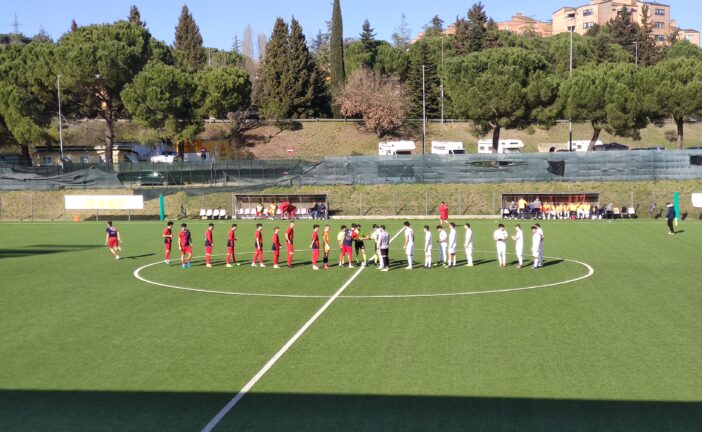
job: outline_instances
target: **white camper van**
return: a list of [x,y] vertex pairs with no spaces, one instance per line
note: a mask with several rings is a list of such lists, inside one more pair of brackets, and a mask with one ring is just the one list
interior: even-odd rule
[[[503,154],[504,153],[521,153],[524,146],[523,142],[520,140],[508,139],[506,140],[500,140],[498,145],[498,149],[497,153]],[[478,154],[488,154],[492,153],[492,140],[482,140],[478,142]]]
[[[577,152],[587,152],[589,146],[591,141],[589,140],[573,140],[572,143],[572,149]],[[597,140],[595,144],[595,146],[599,146],[603,145],[602,141],[598,140]],[[567,141],[566,145],[566,149],[568,149],[569,144]]]
[[462,142],[452,142],[432,141],[431,153],[435,155],[459,155],[466,154],[466,151]]
[[379,142],[379,155],[382,156],[409,155],[413,154],[416,149],[416,144],[412,141],[394,141],[390,142]]

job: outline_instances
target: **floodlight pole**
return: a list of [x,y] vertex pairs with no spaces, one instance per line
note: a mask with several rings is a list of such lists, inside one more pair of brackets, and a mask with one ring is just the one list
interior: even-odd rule
[[64,159],[63,145],[62,124],[61,96],[60,81],[61,76],[60,73],[57,77],[57,84],[58,106],[58,124],[59,128],[60,150],[60,160],[63,161]]
[[[573,25],[569,27],[569,34],[570,32],[569,38],[570,42],[569,53],[570,51],[569,60],[569,79],[572,78],[573,66],[573,34],[575,26]],[[568,149],[571,153],[573,150],[573,132],[572,115],[569,119],[569,144]]]
[[425,154],[426,138],[426,125],[427,121],[426,110],[426,100],[425,77],[425,65],[422,65],[422,87],[423,119],[423,155]]
[[637,68],[638,66],[639,48],[639,43],[637,42],[633,42],[633,45],[635,45],[635,64]]

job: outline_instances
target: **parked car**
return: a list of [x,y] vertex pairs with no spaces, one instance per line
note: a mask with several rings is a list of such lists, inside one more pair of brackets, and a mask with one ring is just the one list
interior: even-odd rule
[[597,145],[594,147],[594,151],[618,151],[629,150],[629,147],[625,145],[618,143],[610,143],[608,144]]
[[158,186],[175,185],[179,185],[183,183],[174,177],[170,174],[166,174],[158,172],[149,172],[137,177],[137,182],[142,186]]
[[702,146],[690,146],[692,147],[688,147],[687,150],[702,150]]
[[664,147],[658,146],[656,147],[637,148],[630,149],[633,151],[663,151],[667,149]]

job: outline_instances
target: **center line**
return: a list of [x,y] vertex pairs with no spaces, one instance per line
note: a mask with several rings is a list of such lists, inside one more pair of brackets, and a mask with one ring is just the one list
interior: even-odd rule
[[[290,348],[348,287],[361,273],[366,267],[360,267],[343,285],[333,296],[328,299],[325,303],[285,344],[245,385],[210,421],[202,430],[202,432],[210,432],[239,402],[254,386],[277,362]],[[390,241],[391,242],[397,238],[404,230],[400,230]]]

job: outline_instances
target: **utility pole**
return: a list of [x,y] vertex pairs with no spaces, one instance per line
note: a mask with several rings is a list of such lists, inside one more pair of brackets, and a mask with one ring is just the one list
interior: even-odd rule
[[57,84],[58,106],[58,124],[59,128],[60,148],[60,158],[62,162],[64,159],[63,145],[62,124],[61,96],[60,81],[61,76],[60,73],[57,77]]
[[441,72],[440,77],[441,99],[441,123],[444,124],[444,82],[443,78],[444,72],[444,38],[442,35],[441,40]]
[[423,96],[422,100],[423,104],[423,149],[423,155],[425,154],[426,140],[426,126],[427,122],[426,113],[426,100],[425,77],[425,65],[422,65],[422,90]]
[[639,49],[639,43],[637,42],[633,42],[633,45],[635,45],[635,64],[637,68],[638,66],[638,62],[639,52],[638,47]]

